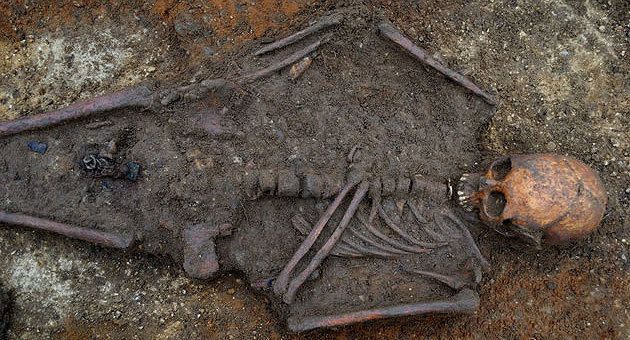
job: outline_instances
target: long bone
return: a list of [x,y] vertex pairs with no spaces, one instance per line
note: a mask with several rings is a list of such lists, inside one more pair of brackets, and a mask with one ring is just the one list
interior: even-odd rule
[[[295,229],[299,231],[302,236],[306,237],[309,233],[311,229],[311,225],[299,214],[293,216],[292,220],[292,224]],[[345,257],[359,257],[363,255],[358,252],[341,243],[340,243],[332,253],[332,255],[336,256]]]
[[329,34],[300,50],[295,52],[279,62],[271,65],[265,68],[258,71],[253,72],[238,79],[237,80],[238,83],[249,83],[259,79],[279,70],[286,67],[291,65],[297,62],[320,47],[320,45],[326,42],[333,36]]
[[490,264],[481,253],[474,240],[470,232],[463,222],[458,218],[450,211],[447,211],[443,214],[455,223],[458,229],[462,234],[468,248],[471,253],[479,262],[479,263],[484,270],[488,270],[491,266]]
[[296,332],[300,332],[322,327],[332,327],[370,320],[380,319],[400,316],[415,315],[429,313],[473,313],[479,307],[479,296],[475,291],[468,289],[462,289],[459,293],[448,299],[439,301],[425,302],[378,308],[329,316],[318,316],[302,318],[292,317],[288,319],[288,325],[291,330]]
[[428,52],[416,45],[401,33],[397,28],[386,22],[381,22],[379,25],[379,29],[381,34],[412,54],[416,58],[422,62],[430,66],[467,89],[481,97],[488,103],[494,106],[496,102],[493,97],[473,83],[461,74],[450,69],[431,57],[430,57]]
[[21,214],[9,213],[0,211],[0,224],[4,224],[20,226],[56,233],[67,237],[89,242],[106,247],[124,249],[129,248],[133,242],[133,238],[131,237],[90,229],[72,226],[66,224],[55,222],[50,220]]
[[195,97],[199,97],[213,89],[227,86],[229,81],[240,84],[251,83],[289,66],[318,49],[321,45],[330,39],[330,34],[287,57],[264,68],[239,77],[234,77],[226,79],[206,79],[199,83],[168,89],[155,89],[151,86],[146,84],[137,85],[126,89],[72,104],[64,108],[0,123],[0,137],[8,136],[27,131],[56,125],[70,121],[97,115],[108,115],[119,109],[139,107],[151,111],[156,111],[156,104],[168,105],[188,93],[195,93]]
[[318,32],[328,27],[340,24],[343,19],[343,17],[340,13],[336,13],[329,16],[324,17],[312,25],[287,37],[276,41],[265,46],[254,52],[256,56],[264,54],[289,45],[299,41],[310,35]]
[[151,88],[145,84],[141,84],[127,89],[72,104],[62,109],[5,122],[0,124],[0,137],[16,134],[25,131],[37,129],[62,123],[68,121],[106,113],[118,109],[134,107],[148,108],[152,102],[152,96],[153,92]]
[[341,221],[333,233],[326,242],[314,256],[305,269],[301,272],[292,280],[283,296],[283,300],[287,303],[291,303],[293,300],[297,291],[307,279],[330,253],[335,245],[341,237],[346,228],[349,224],[351,219],[354,215],[359,205],[364,198],[369,188],[369,183],[365,181],[359,185],[359,186]]
[[274,283],[274,293],[281,296],[286,290],[289,283],[289,278],[298,263],[306,254],[311,248],[327,223],[339,206],[349,191],[358,184],[353,182],[348,182],[335,199],[328,207],[325,213],[320,218],[320,219],[300,246],[293,256],[288,262],[280,273],[277,279]]

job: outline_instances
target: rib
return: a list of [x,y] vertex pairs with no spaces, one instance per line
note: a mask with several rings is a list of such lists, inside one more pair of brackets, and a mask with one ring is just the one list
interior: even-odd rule
[[343,244],[338,244],[335,248],[335,250],[330,254],[334,256],[345,257],[361,257],[365,255],[360,253],[360,252],[353,248],[351,248],[347,245]]
[[481,253],[467,227],[463,223],[460,219],[453,215],[453,213],[449,211],[446,211],[445,215],[450,218],[454,222],[455,222],[464,237],[464,240],[472,253],[479,260],[480,264],[484,270],[489,270],[490,266],[489,262],[485,258]]
[[56,125],[64,122],[111,111],[117,109],[133,107],[146,107],[150,106],[152,99],[152,91],[147,85],[139,85],[131,88],[86,100],[78,102],[61,109],[17,119],[0,124],[0,137],[12,135],[22,132],[41,128]]
[[76,227],[56,222],[50,220],[21,214],[11,213],[0,211],[0,223],[25,227],[52,232],[71,238],[85,241],[102,246],[111,248],[126,249],[130,247],[132,243],[132,238],[112,233],[104,232],[86,228]]
[[406,269],[412,273],[422,275],[440,282],[455,290],[460,290],[468,284],[466,281],[458,277],[449,275],[445,275],[429,271]]
[[411,252],[400,250],[390,246],[381,244],[357,231],[352,228],[349,231],[365,242],[382,251],[385,252],[402,255],[410,254]]
[[337,13],[332,15],[324,17],[320,20],[312,25],[296,33],[267,45],[254,52],[254,55],[258,56],[275,50],[289,45],[299,41],[308,36],[312,34],[320,31],[326,28],[334,25],[338,25],[342,21],[343,17],[341,14]]
[[443,218],[443,214],[439,212],[435,212],[434,215],[434,220],[437,225],[443,233],[443,234],[448,235],[448,236],[451,240],[460,238],[461,236],[460,237],[461,232],[459,232],[455,229],[452,228],[449,224],[445,222]]
[[387,251],[382,251],[378,249],[369,248],[359,244],[352,240],[347,238],[343,238],[340,243],[342,245],[346,244],[360,252],[364,255],[370,255],[387,258],[394,257],[397,255]]
[[310,232],[293,256],[282,270],[274,284],[274,292],[279,295],[285,292],[289,281],[289,277],[297,264],[311,248],[327,223],[348,193],[356,184],[352,182],[348,182],[335,199],[328,207],[325,213],[320,218],[320,219],[315,226]]
[[410,53],[420,61],[432,67],[441,73],[462,86],[481,97],[488,103],[494,106],[496,103],[493,97],[459,73],[450,69],[431,57],[427,51],[416,45],[401,33],[397,28],[386,22],[381,22],[379,25],[379,29],[382,35],[386,37]]
[[312,273],[329,254],[338,241],[349,224],[351,219],[354,215],[359,205],[364,198],[369,188],[369,182],[363,182],[358,188],[341,221],[333,233],[326,242],[314,256],[306,268],[301,272],[291,281],[285,294],[284,295],[284,300],[287,304],[292,302],[297,291]]
[[318,328],[339,326],[371,320],[402,316],[406,316],[430,313],[472,313],[479,307],[479,296],[475,291],[468,289],[463,289],[459,293],[448,299],[438,301],[424,302],[377,308],[334,315],[307,317],[302,318],[296,317],[290,317],[288,320],[288,325],[291,330],[295,332],[301,332]]
[[[424,224],[428,224],[428,221],[422,216],[415,203],[411,201],[407,201],[409,207],[412,212],[412,213],[420,223]],[[445,241],[444,240],[443,236],[431,229],[430,228],[430,227],[425,225],[425,226],[422,230],[426,233],[432,238],[441,242]]]
[[382,206],[379,206],[379,214],[383,219],[388,226],[404,239],[414,245],[421,247],[430,248],[434,248],[442,246],[449,244],[444,242],[438,243],[430,243],[418,241],[395,224],[392,220],[387,214],[384,210]]
[[397,248],[415,253],[424,253],[431,252],[431,249],[419,247],[411,246],[402,243],[384,234],[379,231],[372,225],[367,223],[362,215],[358,214],[359,219],[366,227],[369,231],[382,240]]
[[291,65],[297,62],[306,56],[319,48],[321,44],[326,42],[331,37],[328,35],[323,38],[290,55],[286,58],[265,68],[243,76],[235,81],[238,83],[250,83],[259,79],[267,76],[272,73]]

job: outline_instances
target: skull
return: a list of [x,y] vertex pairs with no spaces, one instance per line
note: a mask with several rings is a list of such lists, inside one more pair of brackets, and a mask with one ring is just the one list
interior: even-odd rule
[[458,185],[458,196],[460,204],[469,211],[478,210],[480,220],[500,233],[509,236],[517,236],[538,246],[544,241],[551,244],[563,243],[581,238],[595,230],[602,220],[607,202],[606,192],[596,172],[583,163],[571,157],[549,154],[533,154],[502,157],[494,161],[485,173],[463,175]]

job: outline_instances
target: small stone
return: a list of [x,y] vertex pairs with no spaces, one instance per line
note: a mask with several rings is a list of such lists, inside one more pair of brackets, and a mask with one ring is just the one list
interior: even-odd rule
[[296,63],[291,67],[290,71],[290,75],[292,80],[295,80],[301,76],[312,63],[312,59],[309,57],[305,57],[300,61]]
[[133,182],[137,181],[141,170],[142,165],[136,162],[130,161],[125,164],[124,174],[126,179]]
[[44,154],[47,150],[48,149],[48,145],[45,143],[37,141],[28,141],[27,146],[28,144],[28,148],[32,151],[40,154]]
[[228,289],[227,293],[230,295],[231,295],[235,294],[236,290],[233,288],[229,288],[231,289]]
[[206,56],[210,57],[215,55],[216,53],[216,51],[212,48],[207,46],[203,48],[203,52]]
[[151,73],[155,72],[156,71],[156,67],[152,66],[150,66],[146,68],[146,72]]
[[546,281],[545,283],[546,287],[550,290],[553,290],[557,288],[557,284],[555,282],[551,281]]
[[107,180],[102,180],[101,183],[101,187],[106,190],[111,191],[112,189],[112,185],[111,181]]

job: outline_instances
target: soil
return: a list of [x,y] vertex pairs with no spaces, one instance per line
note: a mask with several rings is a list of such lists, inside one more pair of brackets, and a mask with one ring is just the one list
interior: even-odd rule
[[[357,144],[365,147],[374,163],[370,170],[380,176],[396,176],[420,173],[437,178],[455,178],[463,172],[481,168],[480,162],[500,153],[551,152],[573,154],[599,171],[609,194],[608,212],[598,232],[579,244],[539,251],[523,248],[487,230],[477,230],[478,244],[494,266],[481,287],[481,309],[471,316],[428,316],[384,321],[310,333],[307,337],[489,337],[627,336],[629,332],[628,217],[630,200],[628,142],[628,66],[626,62],[628,9],[624,2],[567,4],[557,1],[534,5],[526,2],[461,3],[451,2],[393,4],[377,2],[318,3],[261,1],[256,3],[159,1],[143,3],[127,2],[69,1],[54,5],[33,1],[0,5],[1,55],[0,116],[3,120],[60,107],[77,100],[119,89],[150,78],[164,85],[192,83],[210,77],[232,77],[269,64],[317,38],[257,59],[250,56],[255,47],[296,30],[331,10],[344,10],[348,18],[319,51],[302,77],[291,82],[286,70],[254,84],[221,92],[199,101],[182,101],[155,114],[131,109],[114,113],[98,130],[90,127],[97,119],[2,139],[3,209],[33,213],[74,224],[131,233],[144,240],[144,250],[155,256],[108,250],[41,233],[8,228],[0,230],[0,280],[17,293],[10,337],[108,338],[291,337],[280,318],[268,310],[265,296],[246,289],[249,281],[235,272],[209,282],[187,279],[181,268],[179,236],[183,224],[232,222],[240,226],[227,253],[250,280],[270,274],[261,269],[283,263],[290,252],[256,254],[257,250],[294,248],[298,241],[285,239],[289,211],[307,210],[312,221],[317,216],[315,200],[271,199],[260,204],[242,201],[247,188],[242,185],[245,172],[268,168],[328,174],[342,181],[347,171],[346,153]],[[378,36],[375,26],[382,17],[390,20],[415,41],[498,96],[497,111],[432,70],[427,69]],[[116,162],[138,161],[144,167],[139,181],[95,178],[76,165],[85,154],[102,152],[111,140],[117,141]],[[47,142],[50,149],[42,156],[25,148],[28,140]],[[221,133],[205,128],[207,119],[220,122]],[[250,249],[247,262],[233,250]],[[257,227],[270,237],[256,240]],[[344,272],[343,260],[334,266],[334,272]],[[251,266],[252,260],[272,262]],[[280,246],[265,244],[278,239]]]
[[10,321],[11,313],[10,306],[11,308],[11,302],[10,297],[8,292],[4,290],[0,284],[0,338],[6,338]]

